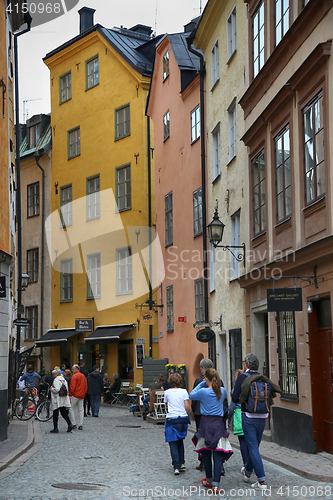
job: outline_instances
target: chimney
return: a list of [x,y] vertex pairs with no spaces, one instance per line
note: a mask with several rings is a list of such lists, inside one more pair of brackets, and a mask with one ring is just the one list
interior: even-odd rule
[[87,30],[93,26],[94,26],[94,17],[95,9],[94,9],[87,7],[82,7],[78,12],[80,16],[80,34]]

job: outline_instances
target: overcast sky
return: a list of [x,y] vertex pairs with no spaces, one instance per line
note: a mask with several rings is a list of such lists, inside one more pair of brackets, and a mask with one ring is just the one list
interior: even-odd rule
[[59,18],[34,28],[32,22],[32,29],[30,33],[25,34],[18,38],[19,68],[20,98],[20,121],[23,122],[23,112],[25,107],[26,119],[36,114],[50,112],[50,90],[49,71],[41,59],[49,52],[75,36],[79,33],[79,17],[78,10],[84,6],[96,9],[93,21],[109,28],[122,25],[128,29],[137,24],[150,25],[155,32],[155,20],[157,34],[164,33],[174,33],[183,31],[183,25],[188,23],[191,19],[199,14],[201,9],[205,7],[207,0],[80,0],[74,8]]

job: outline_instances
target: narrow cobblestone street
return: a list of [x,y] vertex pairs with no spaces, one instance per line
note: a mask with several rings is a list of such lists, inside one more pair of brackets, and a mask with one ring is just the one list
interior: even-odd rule
[[[0,481],[0,500],[44,500],[87,499],[91,500],[104,499],[144,499],[161,498],[169,500],[184,498],[198,499],[211,497],[210,492],[201,486],[200,482],[204,474],[196,470],[197,458],[191,441],[192,433],[189,432],[185,442],[186,448],[186,472],[175,478],[171,464],[169,447],[164,441],[164,426],[156,426],[135,417],[126,409],[102,407],[99,418],[85,417],[83,431],[74,431],[70,434],[66,433],[66,425],[62,418],[59,422],[60,433],[56,435],[48,433],[52,428],[52,421],[40,424],[44,441],[42,448],[12,474]],[[236,449],[233,455],[225,467],[226,475],[222,478],[220,486],[220,498],[230,499],[251,498],[266,498],[333,499],[333,483],[310,481],[266,461],[264,463],[269,488],[265,493],[252,490],[242,479],[240,472],[241,464],[240,452]],[[56,487],[68,482],[66,490]]]

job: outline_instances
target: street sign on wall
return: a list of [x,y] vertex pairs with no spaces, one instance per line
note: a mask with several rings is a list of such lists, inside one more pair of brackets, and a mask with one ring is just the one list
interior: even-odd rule
[[302,288],[281,288],[279,289],[267,289],[267,308],[268,312],[293,311],[302,311]]
[[84,319],[75,319],[75,329],[76,331],[81,333],[88,332],[92,332],[93,328],[93,321],[92,319],[88,319],[82,318]]

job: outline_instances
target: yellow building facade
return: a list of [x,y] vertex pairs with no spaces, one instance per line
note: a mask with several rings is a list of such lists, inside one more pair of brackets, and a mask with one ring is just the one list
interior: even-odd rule
[[[51,362],[52,366],[64,363],[69,366],[74,362],[85,361],[88,370],[95,364],[110,375],[116,371],[123,378],[142,384],[142,356],[158,357],[157,313],[151,313],[155,323],[151,328],[139,314],[149,308],[145,303],[149,297],[149,264],[154,257],[158,242],[152,234],[153,251],[149,252],[147,119],[145,109],[152,65],[147,55],[145,46],[150,44],[150,28],[139,25],[129,30],[122,28],[106,29],[92,23],[93,10],[84,8],[80,10],[81,23],[90,18],[78,36],[45,56],[44,61],[50,70],[51,92],[51,119],[53,147],[52,188],[52,215],[46,222],[49,249],[52,266],[52,328],[41,341],[53,346]],[[81,333],[76,320],[81,320],[81,326],[88,320]],[[152,198],[152,213],[154,213],[154,199]]]

